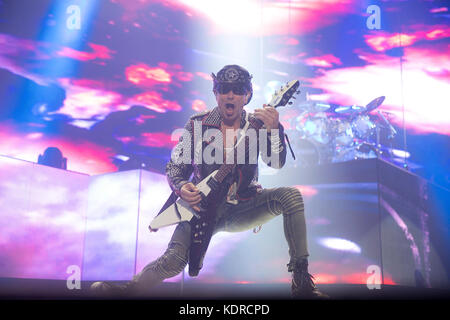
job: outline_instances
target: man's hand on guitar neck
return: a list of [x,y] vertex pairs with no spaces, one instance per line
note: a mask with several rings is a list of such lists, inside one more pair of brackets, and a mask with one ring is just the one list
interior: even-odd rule
[[181,187],[180,192],[180,197],[187,202],[188,202],[191,207],[196,211],[200,211],[200,208],[196,205],[201,202],[202,199],[200,195],[200,191],[198,189],[193,183],[189,182]]
[[254,114],[256,118],[264,122],[264,124],[268,132],[270,132],[272,128],[273,129],[278,129],[279,123],[279,115],[278,111],[274,108],[268,105],[264,104],[262,109],[260,108],[255,109],[255,110]]

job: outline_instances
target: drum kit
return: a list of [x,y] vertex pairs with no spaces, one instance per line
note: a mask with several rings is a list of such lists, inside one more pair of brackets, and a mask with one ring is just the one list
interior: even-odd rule
[[298,106],[301,112],[299,116],[291,120],[292,136],[290,141],[294,148],[296,159],[293,165],[304,167],[327,163],[340,162],[352,160],[375,158],[383,151],[380,142],[380,136],[386,128],[388,132],[388,138],[392,139],[396,133],[394,129],[380,111],[377,111],[383,121],[371,113],[383,103],[385,97],[381,96],[373,100],[365,106],[333,106],[325,102],[313,101],[305,101]]

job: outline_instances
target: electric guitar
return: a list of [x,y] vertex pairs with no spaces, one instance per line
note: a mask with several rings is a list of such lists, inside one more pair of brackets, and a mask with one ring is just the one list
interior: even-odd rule
[[[224,163],[216,170],[209,175],[196,185],[200,193],[202,200],[197,206],[201,209],[197,212],[184,200],[180,197],[171,205],[157,215],[151,222],[149,227],[150,231],[155,231],[159,228],[179,223],[183,221],[191,221],[191,241],[189,275],[196,276],[201,268],[202,261],[213,232],[213,223],[215,216],[215,205],[220,200],[216,197],[222,190],[224,180],[233,170],[236,164],[232,164]],[[275,108],[289,104],[293,104],[290,101],[294,94],[299,93],[297,90],[300,84],[298,80],[292,80],[273,94],[272,98],[268,105]],[[259,130],[264,124],[261,120],[257,119],[252,125],[255,130]],[[234,147],[235,151],[240,143],[246,140],[241,137]]]

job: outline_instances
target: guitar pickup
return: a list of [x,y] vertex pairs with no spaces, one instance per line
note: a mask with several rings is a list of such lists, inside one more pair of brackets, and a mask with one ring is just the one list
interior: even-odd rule
[[218,182],[212,177],[206,182],[209,187],[210,187],[211,191],[215,191],[219,189],[220,185],[219,182]]
[[207,201],[207,196],[202,192],[200,192],[200,195],[202,199],[199,204],[201,211],[205,211],[208,204]]

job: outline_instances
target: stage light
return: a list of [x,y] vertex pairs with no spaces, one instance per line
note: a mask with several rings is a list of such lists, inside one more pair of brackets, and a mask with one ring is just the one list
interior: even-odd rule
[[[245,109],[252,112],[254,108],[259,107],[266,102],[264,86],[263,61],[264,54],[263,45],[263,36],[261,32],[263,26],[262,15],[262,2],[246,0],[241,1],[233,0],[227,2],[196,0],[192,1],[182,0],[183,4],[208,18],[208,32],[215,35],[206,42],[202,32],[197,32],[196,28],[191,28],[192,42],[192,52],[196,55],[201,56],[198,71],[208,75],[212,72],[217,73],[224,65],[237,64],[247,69],[253,76],[252,82],[254,87],[253,101]],[[211,92],[212,82],[205,82],[196,89],[201,92]],[[208,100],[202,99],[208,104]],[[203,56],[209,57],[205,60]]]
[[410,153],[406,151],[403,150],[393,149],[391,150],[390,150],[394,156],[398,157],[403,159],[408,158],[410,157]]
[[63,157],[61,150],[56,147],[49,147],[44,151],[43,155],[39,155],[38,160],[38,164],[40,164],[66,170],[67,168],[67,158]]
[[130,159],[130,157],[124,155],[119,154],[117,155],[116,155],[113,157],[124,162]]
[[361,248],[355,243],[349,240],[343,239],[341,238],[328,237],[324,238],[320,238],[318,241],[320,244],[326,247],[334,250],[351,252],[356,253],[361,253]]
[[254,14],[261,12],[260,5],[257,1],[241,0],[216,1],[206,0],[181,0],[185,5],[205,14],[217,27],[220,31],[224,31],[228,33],[236,33],[241,34],[246,31],[252,30],[257,30],[260,26],[261,22],[261,18],[260,14]]

